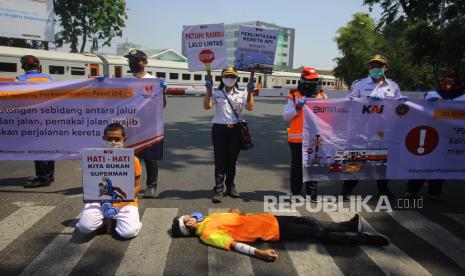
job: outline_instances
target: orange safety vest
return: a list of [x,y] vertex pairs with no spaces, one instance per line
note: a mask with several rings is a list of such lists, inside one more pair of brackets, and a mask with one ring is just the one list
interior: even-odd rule
[[[288,129],[288,142],[295,143],[302,143],[303,121],[303,114],[302,110],[300,110],[297,115],[293,118],[290,125]],[[288,94],[287,98],[293,101],[294,103],[294,108],[296,105],[297,100],[304,96],[298,91],[295,91],[295,92]],[[321,90],[320,90],[316,96],[315,98],[318,99],[326,99],[328,98],[326,94]]]

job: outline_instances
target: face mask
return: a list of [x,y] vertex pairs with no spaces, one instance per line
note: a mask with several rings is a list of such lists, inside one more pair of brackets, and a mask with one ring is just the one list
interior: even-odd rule
[[131,61],[129,64],[130,69],[132,73],[137,73],[141,71],[142,70],[142,66],[140,65],[138,61]]
[[199,212],[192,212],[190,215],[191,217],[195,217],[197,221],[198,222],[202,222],[204,220],[204,216]]
[[107,148],[124,148],[124,142],[115,142],[105,141],[104,139],[103,144],[104,142],[104,147]]
[[301,83],[305,91],[300,91],[308,97],[312,97],[316,95],[317,91],[319,91],[320,88],[319,83],[318,81],[304,81],[300,80]]
[[236,78],[232,79],[233,78],[222,78],[223,84],[227,87],[233,87],[236,82]]
[[384,71],[386,71],[382,68],[376,68],[369,70],[369,72],[370,76],[374,79],[379,79],[383,77],[384,77]]

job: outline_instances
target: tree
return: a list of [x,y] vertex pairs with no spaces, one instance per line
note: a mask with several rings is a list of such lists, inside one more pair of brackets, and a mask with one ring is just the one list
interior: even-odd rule
[[362,13],[355,13],[351,21],[345,27],[341,27],[338,31],[335,40],[342,56],[335,59],[337,65],[334,71],[336,77],[344,79],[349,85],[354,81],[367,75],[367,61],[371,55],[375,52],[377,42],[380,38],[380,36],[375,30],[375,22],[368,14]]
[[450,68],[462,73],[462,78],[465,71],[465,49],[463,46],[465,42],[465,0],[435,0],[431,1],[423,0],[399,0],[395,1],[381,0],[364,0],[364,4],[368,5],[371,9],[374,5],[379,5],[383,10],[382,17],[378,26],[380,28],[400,23],[404,23],[407,30],[405,34],[412,47],[411,60],[418,66],[430,66],[432,71],[432,77],[437,84],[442,77],[442,72]]
[[112,39],[116,36],[122,37],[122,31],[125,26],[125,21],[127,18],[125,0],[54,0],[54,10],[58,17],[59,23],[61,27],[61,31],[56,34],[56,46],[59,47],[66,43],[70,43],[71,52],[78,52],[78,47],[80,43],[80,48],[79,52],[84,52],[88,40],[92,41],[92,50],[97,50],[99,41],[103,41],[102,46],[109,46]]

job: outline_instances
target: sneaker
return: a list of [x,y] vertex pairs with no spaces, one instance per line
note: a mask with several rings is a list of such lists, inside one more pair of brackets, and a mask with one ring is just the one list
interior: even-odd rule
[[352,225],[352,232],[357,233],[362,233],[363,231],[363,226],[361,216],[360,218],[359,214],[355,214],[353,218],[350,221],[350,222]]
[[390,243],[389,239],[386,236],[378,234],[373,234],[365,232],[364,232],[357,234],[357,239],[360,244],[362,244],[374,246],[388,246]]
[[240,195],[235,188],[236,187],[232,187],[228,189],[226,189],[226,193],[224,193],[232,198],[240,198]]
[[147,187],[144,193],[143,197],[146,198],[154,198],[158,197],[158,193],[156,187],[150,186],[148,187]]
[[36,177],[38,178],[34,178],[32,182],[29,182],[27,183],[22,187],[27,188],[34,188],[41,187],[50,186],[51,182],[50,179],[46,178],[42,178]]
[[214,194],[212,198],[212,202],[215,203],[220,203],[222,202],[223,194],[220,192],[214,192]]

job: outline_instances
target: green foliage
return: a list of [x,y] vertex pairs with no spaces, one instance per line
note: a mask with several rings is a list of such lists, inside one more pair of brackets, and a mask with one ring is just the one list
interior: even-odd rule
[[[402,88],[407,90],[414,89],[420,85],[424,89],[429,89],[437,85],[441,78],[444,71],[453,68],[463,77],[465,72],[465,22],[465,0],[399,0],[395,1],[381,0],[363,0],[371,8],[375,5],[379,5],[383,11],[381,19],[372,31],[367,28],[364,37],[375,37],[377,41],[373,44],[366,42],[365,50],[370,54],[376,52],[385,55],[389,61],[389,69],[388,76],[396,80]],[[354,19],[338,31],[336,41],[341,52],[342,57],[336,59],[337,65],[335,72],[337,77],[343,77],[349,84],[352,79],[367,76],[366,59],[361,54],[355,55],[347,45],[359,45],[360,39],[349,36],[347,31],[341,32],[343,30],[356,28],[353,22],[359,14],[355,14]],[[357,65],[355,73],[359,77],[349,76],[346,72],[353,63]],[[365,70],[361,73],[358,65],[364,62]],[[348,58],[355,59],[347,63]],[[346,42],[339,44],[341,40]]]
[[122,31],[125,26],[125,21],[127,18],[125,0],[54,0],[54,10],[57,15],[62,30],[56,34],[56,45],[60,48],[63,44],[70,43],[71,52],[78,52],[78,47],[80,43],[80,52],[84,52],[88,39],[92,42],[91,50],[98,50],[99,42],[103,42],[102,46],[109,46],[112,39],[116,36],[122,37]]
[[335,40],[342,55],[340,58],[336,58],[337,66],[334,70],[337,77],[342,78],[349,84],[367,74],[366,69],[366,62],[370,55],[374,53],[377,40],[379,39],[379,35],[375,31],[375,24],[368,14],[360,13],[356,13],[346,27],[343,27],[338,30],[338,35]]

